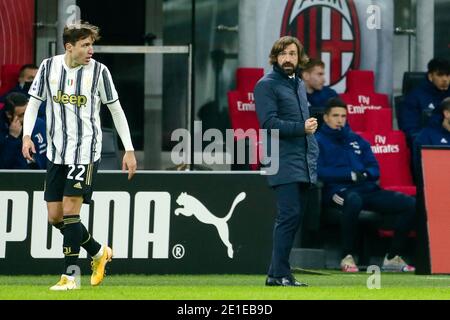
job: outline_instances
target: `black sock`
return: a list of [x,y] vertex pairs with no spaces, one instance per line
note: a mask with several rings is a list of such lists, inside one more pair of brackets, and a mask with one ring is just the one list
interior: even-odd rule
[[101,247],[101,245],[93,238],[85,227],[81,222],[82,234],[82,240],[81,245],[87,252],[90,256],[93,256],[98,253]]
[[[82,238],[81,247],[82,247],[86,250],[89,255],[93,256],[98,253],[101,247],[101,246],[90,234],[83,224],[81,222],[82,234]],[[63,221],[52,225],[56,228],[59,229],[62,235],[64,235],[64,223]]]
[[63,241],[64,263],[64,274],[68,275],[72,275],[76,272],[70,267],[77,265],[77,261],[79,254],[82,237],[82,232],[80,216],[78,215],[69,215],[63,217],[64,225]]

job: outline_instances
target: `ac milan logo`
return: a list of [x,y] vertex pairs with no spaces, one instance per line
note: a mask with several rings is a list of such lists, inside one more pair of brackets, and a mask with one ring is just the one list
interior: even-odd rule
[[297,37],[304,46],[309,57],[314,58],[318,58],[324,61],[328,72],[329,85],[332,86],[337,84],[342,80],[349,69],[358,69],[360,62],[360,36],[358,19],[356,9],[353,0],[288,0],[284,13],[281,30],[281,36],[288,35]]

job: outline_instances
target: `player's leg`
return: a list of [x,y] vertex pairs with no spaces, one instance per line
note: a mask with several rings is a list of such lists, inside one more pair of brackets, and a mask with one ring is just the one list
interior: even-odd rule
[[[64,192],[64,197],[82,197],[82,202],[77,204],[80,208],[76,207],[71,208],[68,201],[68,206],[64,208],[64,216],[70,215],[70,212],[78,209],[79,212],[81,208],[82,203],[90,204],[93,191],[93,184],[95,180],[98,167],[98,160],[96,163],[74,166],[72,172],[68,177]],[[112,249],[105,245],[101,246],[89,233],[82,223],[80,223],[83,234],[81,244],[92,257],[93,258],[92,265],[91,285],[97,285],[101,283],[104,277],[105,269],[106,264],[112,260]],[[74,218],[79,218],[79,213],[78,213],[78,217],[71,217]]]
[[54,201],[50,202],[47,202],[48,222],[53,226],[59,230],[60,230],[61,234],[63,234],[64,225],[63,218],[63,212],[62,201]]
[[[55,286],[51,287],[51,290],[70,290],[76,288],[75,277],[77,268],[77,262],[80,250],[82,236],[82,232],[80,216],[79,214],[83,200],[81,196],[75,197],[63,197],[62,206],[64,228],[63,235],[64,270],[60,280]],[[54,207],[50,204],[50,208]]]
[[[58,202],[47,202],[48,215],[48,219],[49,223],[59,230],[63,236],[64,232],[63,209],[62,201]],[[82,231],[82,240],[81,247],[86,250],[89,255],[94,256],[100,252],[101,246],[90,234],[86,228],[83,223],[81,223]]]
[[64,196],[62,204],[63,208],[63,214],[64,230],[63,237],[64,259],[64,266],[65,270],[64,274],[71,276],[75,275],[74,274],[73,266],[76,266],[82,241],[82,236],[83,232],[81,226],[80,211],[83,200],[81,196],[71,197]]
[[[48,161],[47,166],[47,170],[44,191],[44,198],[47,203],[48,215],[48,221],[62,232],[64,228],[63,215],[63,207],[62,203],[64,186],[66,177],[66,170],[65,166],[52,163],[51,161]],[[65,274],[66,270],[65,268],[58,283],[50,288],[50,290],[67,290],[76,289],[76,283],[74,278],[69,275]]]
[[[71,165],[67,166],[54,164],[48,161],[45,189],[45,200],[47,201],[48,217],[48,221],[64,235],[63,208],[63,199],[66,189],[66,181],[69,188],[66,193],[76,196],[83,196],[83,188],[85,177],[88,173],[90,173],[88,165],[84,166],[79,166]],[[83,224],[81,225],[83,234],[81,246],[87,251],[89,255],[94,256],[100,252],[101,245],[93,239]],[[90,201],[91,194],[89,194],[83,198],[84,203]],[[77,184],[77,180],[81,180],[81,184]]]
[[62,232],[63,226],[63,211],[62,207],[63,193],[65,182],[66,173],[65,166],[55,164],[50,161],[47,161],[47,167],[46,178],[44,186],[45,193],[44,194],[44,198],[47,203],[48,218],[48,222]]

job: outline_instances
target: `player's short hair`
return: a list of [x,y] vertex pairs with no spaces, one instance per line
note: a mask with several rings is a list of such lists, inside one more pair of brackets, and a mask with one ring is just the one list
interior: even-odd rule
[[325,105],[325,109],[324,112],[325,114],[329,114],[332,108],[336,108],[337,107],[345,109],[347,112],[347,105],[341,98],[337,97],[333,97],[329,99],[328,99]]
[[446,59],[442,58],[434,58],[428,62],[428,73],[433,73],[435,72],[439,75],[450,75],[450,61]]
[[445,98],[443,101],[442,101],[440,106],[443,113],[445,111],[450,111],[450,97]]
[[277,40],[274,44],[271,50],[269,57],[269,61],[271,65],[277,64],[278,55],[285,50],[286,47],[292,44],[296,45],[298,53],[298,60],[299,66],[303,68],[304,66],[309,60],[308,56],[307,56],[303,46],[297,38],[290,36],[284,36]]
[[309,59],[308,63],[304,66],[302,71],[305,72],[310,72],[313,68],[317,66],[318,67],[325,68],[325,64],[322,60],[313,58]]
[[23,76],[24,71],[27,69],[34,69],[34,70],[38,69],[38,66],[34,64],[24,64],[20,69],[19,76]]
[[19,92],[13,92],[9,94],[8,94],[5,99],[4,111],[5,113],[14,114],[16,106],[17,107],[21,107],[27,105],[28,101],[29,101],[28,97],[24,94]]
[[68,43],[75,45],[76,42],[90,37],[95,41],[100,39],[99,31],[101,30],[96,26],[92,25],[87,22],[73,23],[75,24],[65,25],[63,33],[63,41],[64,47]]

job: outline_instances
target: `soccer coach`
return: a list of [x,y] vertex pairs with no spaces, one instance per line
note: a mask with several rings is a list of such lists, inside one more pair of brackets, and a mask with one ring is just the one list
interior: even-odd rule
[[317,170],[318,146],[314,136],[317,126],[317,119],[310,117],[308,107],[305,85],[299,76],[300,66],[304,65],[308,60],[302,45],[295,37],[285,36],[275,42],[270,53],[270,62],[274,69],[264,76],[256,85],[255,92],[256,111],[261,127],[268,130],[277,129],[280,136],[271,133],[271,139],[279,139],[279,171],[273,175],[268,175],[268,183],[274,190],[276,194],[278,212],[275,221],[273,232],[273,248],[271,261],[266,282],[266,286],[308,286],[296,280],[291,273],[289,262],[289,257],[295,235],[301,224],[305,209],[308,187],[317,181]]

